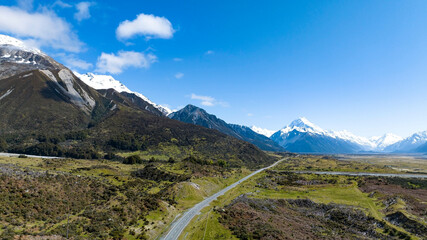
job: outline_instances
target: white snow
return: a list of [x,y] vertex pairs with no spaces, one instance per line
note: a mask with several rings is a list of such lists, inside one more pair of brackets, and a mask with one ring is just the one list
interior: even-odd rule
[[6,47],[4,46],[7,46],[16,49],[34,53],[35,54],[37,54],[42,55],[43,53],[39,49],[28,46],[22,41],[18,39],[5,35],[0,34],[0,46]]
[[397,135],[390,133],[388,133],[382,136],[375,136],[370,138],[369,140],[374,143],[375,143],[376,147],[378,150],[382,150],[386,147],[393,144],[403,140],[403,138]]
[[324,135],[322,134],[327,134],[327,131],[326,131],[314,124],[309,121],[304,117],[301,117],[293,121],[289,125],[285,127],[280,130],[281,134],[281,135],[285,135],[295,130],[299,132],[306,132]]
[[257,133],[263,135],[267,137],[269,137],[277,131],[272,130],[264,129],[266,128],[262,128],[255,126],[253,126],[249,128],[252,128],[250,129]]
[[173,112],[170,109],[161,105],[156,104],[140,93],[132,91],[119,81],[108,75],[99,75],[91,73],[81,74],[77,72],[73,73],[78,77],[84,82],[91,87],[95,89],[113,89],[119,92],[123,92],[132,93],[150,104],[156,108],[166,116]]
[[12,93],[14,89],[10,89],[6,91],[6,93],[1,96],[0,95],[0,100],[1,100]]
[[[346,130],[341,131],[325,130],[312,123],[308,119],[301,117],[291,123],[287,126],[279,130],[281,139],[285,139],[291,131],[305,132],[326,136],[351,142],[362,146],[365,150],[370,151],[372,150],[377,151],[382,151],[386,147],[395,143],[402,140],[402,137],[395,135],[390,133],[380,137],[375,137],[369,138],[358,136]],[[426,133],[426,142],[427,140],[427,131]],[[419,137],[420,139],[423,137]]]

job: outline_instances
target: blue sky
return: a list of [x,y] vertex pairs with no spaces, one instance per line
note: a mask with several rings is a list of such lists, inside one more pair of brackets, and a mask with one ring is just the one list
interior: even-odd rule
[[[20,22],[0,20],[0,32],[31,41],[43,50],[68,66],[80,72],[101,72],[112,75],[133,90],[144,94],[156,103],[165,104],[174,109],[182,107],[189,103],[202,107],[228,122],[261,127],[276,130],[288,124],[297,117],[304,116],[324,129],[345,130],[367,137],[391,132],[403,136],[427,129],[427,1],[250,1],[246,0],[222,1],[115,1],[109,0],[84,2],[80,1],[39,1],[22,0],[18,1],[0,1],[0,12],[25,13],[30,17],[45,16],[47,21],[30,20],[35,26],[18,26]],[[137,59],[137,63],[114,61],[118,55]],[[154,25],[143,31],[136,24],[152,20]],[[47,35],[43,25],[51,30]],[[120,24],[125,26],[118,30]]]

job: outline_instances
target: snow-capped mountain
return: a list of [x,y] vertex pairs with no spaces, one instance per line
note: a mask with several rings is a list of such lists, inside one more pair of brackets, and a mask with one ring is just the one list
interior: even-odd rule
[[0,80],[17,74],[21,72],[34,70],[37,69],[64,69],[65,67],[54,60],[45,54],[39,49],[28,46],[22,41],[12,37],[0,34]]
[[402,140],[403,140],[403,138],[397,135],[390,133],[388,133],[382,136],[375,136],[370,138],[369,140],[375,145],[375,149],[381,151],[385,148]]
[[0,34],[0,46],[4,47],[4,46],[8,47],[12,49],[16,49],[32,53],[34,54],[45,55],[42,51],[38,49],[27,45],[22,41],[12,37],[5,35]]
[[358,136],[346,130],[340,131],[325,130],[307,120],[306,118],[302,117],[294,121],[290,124],[272,135],[271,138],[282,146],[291,151],[297,145],[300,152],[334,153],[336,152],[343,153],[353,153],[365,151],[381,151],[388,146],[394,144],[403,138],[390,133],[380,137],[374,137],[370,139]]
[[267,137],[269,137],[276,132],[273,130],[269,130],[264,128],[256,127],[258,126],[254,126],[250,127],[252,131],[253,131],[259,134],[263,135]]
[[173,112],[168,108],[161,105],[156,104],[140,93],[132,91],[119,81],[108,75],[99,75],[91,73],[81,74],[77,72],[73,73],[88,85],[97,90],[104,89],[113,89],[120,93],[124,92],[134,94],[157,109],[165,116],[166,116]]
[[423,145],[427,144],[427,131],[422,131],[424,132],[419,132],[412,135],[402,140],[388,146],[384,148],[385,153],[386,152],[417,152],[420,150],[416,150],[419,148],[424,146]]

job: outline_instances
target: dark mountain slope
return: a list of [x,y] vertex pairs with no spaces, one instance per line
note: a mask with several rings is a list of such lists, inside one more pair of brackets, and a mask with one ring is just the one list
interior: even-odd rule
[[85,128],[93,120],[109,111],[108,107],[109,101],[101,97],[92,89],[77,79],[72,82],[74,91],[70,91],[58,75],[58,70],[49,72],[56,78],[57,82],[53,81],[44,73],[38,70],[29,71],[1,80],[0,81],[0,132],[5,133],[34,132],[35,130],[39,131],[60,132]]
[[253,167],[266,163],[272,162],[273,160],[253,145],[249,143],[230,137],[215,130],[207,129],[202,127],[184,123],[174,120],[162,117],[158,117],[148,112],[143,112],[125,107],[119,107],[113,114],[98,124],[91,130],[92,136],[96,139],[105,139],[102,144],[106,145],[106,149],[118,146],[109,144],[112,140],[132,138],[131,142],[138,142],[143,150],[152,149],[160,149],[165,146],[173,145],[178,147],[180,151],[202,159],[219,160],[227,160],[233,165],[240,165],[242,164]]
[[113,89],[99,89],[98,92],[102,94],[105,98],[111,99],[124,105],[135,109],[145,110],[150,112],[155,115],[159,116],[163,116],[163,113],[159,111],[159,110],[149,103],[145,101],[141,98],[132,93],[123,92],[119,93]]
[[197,125],[216,130],[228,135],[251,143],[263,150],[270,151],[285,151],[284,149],[270,139],[266,137],[255,132],[248,127],[231,124],[229,124],[213,115],[208,113],[203,109],[192,105],[187,105],[186,107],[168,116],[172,119],[175,119],[180,121]]
[[269,138],[261,134],[259,134],[253,131],[253,130],[246,126],[239,125],[233,124],[229,124],[229,127],[233,129],[240,137],[238,138],[244,140],[253,144],[264,150],[269,151],[275,151],[282,152],[286,150]]

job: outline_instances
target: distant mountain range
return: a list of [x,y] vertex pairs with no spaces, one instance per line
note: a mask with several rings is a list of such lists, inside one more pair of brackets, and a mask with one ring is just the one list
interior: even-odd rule
[[427,131],[413,134],[412,136],[404,139],[396,135],[389,133],[379,137],[366,138],[355,135],[347,131],[331,131],[325,130],[315,125],[305,118],[300,118],[273,134],[270,138],[281,146],[290,151],[304,153],[427,153]]
[[192,105],[188,105],[180,110],[169,115],[170,118],[184,122],[193,124],[216,130],[228,135],[251,143],[259,147],[260,149],[268,151],[285,151],[285,149],[280,146],[267,137],[258,133],[254,132],[251,128],[244,126],[233,124],[229,124],[213,115],[208,113],[203,109]]

